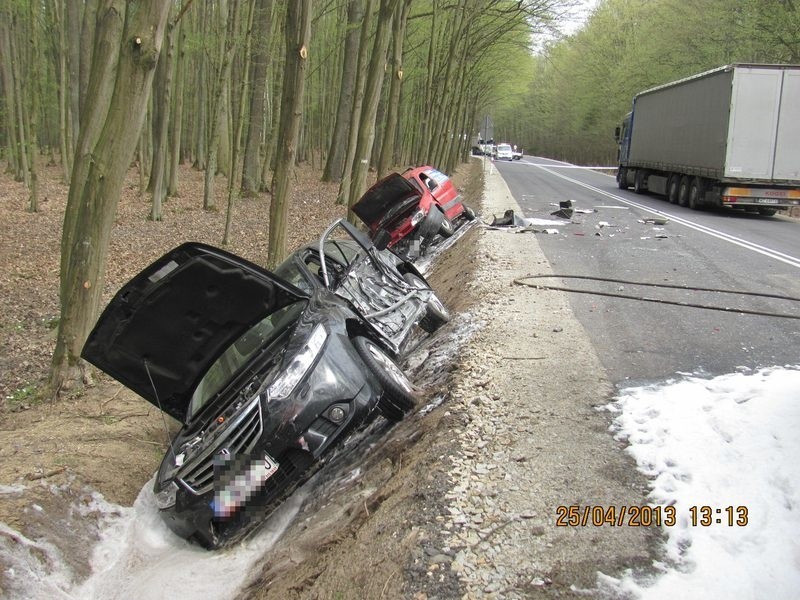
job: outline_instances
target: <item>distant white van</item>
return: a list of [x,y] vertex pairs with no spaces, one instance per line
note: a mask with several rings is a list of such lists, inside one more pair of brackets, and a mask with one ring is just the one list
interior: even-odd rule
[[496,157],[498,160],[503,159],[509,160],[509,161],[513,160],[513,151],[511,145],[506,143],[497,144]]

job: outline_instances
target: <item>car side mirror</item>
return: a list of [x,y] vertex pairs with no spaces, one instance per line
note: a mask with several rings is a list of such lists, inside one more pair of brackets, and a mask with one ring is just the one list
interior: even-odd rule
[[385,229],[380,229],[375,235],[372,241],[375,247],[380,251],[385,250],[391,240],[391,236],[389,232]]

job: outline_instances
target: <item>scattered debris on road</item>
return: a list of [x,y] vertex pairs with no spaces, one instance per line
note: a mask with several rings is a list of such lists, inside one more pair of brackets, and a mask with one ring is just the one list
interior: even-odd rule
[[568,220],[572,218],[574,210],[572,200],[568,200],[559,202],[559,209],[553,212],[551,212],[551,216],[556,216]]

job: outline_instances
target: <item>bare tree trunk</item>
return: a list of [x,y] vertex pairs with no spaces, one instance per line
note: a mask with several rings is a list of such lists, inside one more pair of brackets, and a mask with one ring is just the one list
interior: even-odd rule
[[436,71],[435,58],[437,49],[436,44],[437,25],[439,12],[438,0],[433,0],[431,23],[431,32],[428,41],[428,46],[425,89],[424,87],[424,100],[420,114],[418,130],[419,134],[414,150],[414,163],[428,162],[427,148],[431,133],[431,128],[429,124],[432,118],[432,110],[433,78]]
[[[449,108],[445,114],[440,106],[439,126],[436,130],[435,142],[431,147],[431,155],[436,165],[445,170],[449,171],[447,164],[447,153],[449,148],[455,145],[452,140],[455,133],[455,127],[458,114],[458,96],[461,90],[464,61],[459,61],[457,65],[448,66],[446,77],[447,92],[443,104]],[[466,43],[469,37],[470,20],[459,16],[458,24],[455,30],[460,35],[454,35],[455,41],[450,45],[452,56],[457,56],[466,51]]]
[[71,171],[73,152],[74,148],[73,144],[71,127],[68,123],[69,115],[68,97],[69,93],[67,56],[68,50],[65,16],[65,9],[63,1],[58,1],[53,4],[54,24],[58,37],[57,77],[58,85],[59,115],[59,151],[61,156],[62,176],[62,181],[68,185]]
[[[71,96],[70,107],[71,133],[74,152],[77,148],[77,143],[82,123],[82,116],[85,112],[90,85],[91,70],[94,58],[95,33],[100,5],[100,0],[86,0],[84,4],[82,25],[75,24],[68,27],[68,42],[71,48],[77,46],[79,50],[79,56],[74,68],[76,72],[69,77],[71,90],[77,90],[78,98],[77,104],[73,105],[74,101]],[[65,0],[69,4],[78,4],[70,0]],[[71,72],[74,67],[70,67]]]
[[245,104],[248,97],[250,48],[252,37],[252,22],[254,10],[255,0],[250,0],[246,16],[244,62],[242,69],[243,76],[239,96],[239,104],[236,114],[236,118],[233,124],[234,132],[231,141],[231,153],[229,171],[231,175],[228,180],[226,217],[222,244],[227,246],[230,242],[230,233],[236,195],[235,175],[239,167],[238,163],[244,123]]
[[[438,155],[442,140],[446,134],[446,125],[452,110],[449,102],[452,96],[452,89],[455,85],[453,81],[453,73],[456,66],[456,60],[447,60],[444,75],[437,88],[442,90],[444,97],[439,99],[434,116],[432,131],[427,141],[426,156],[427,160],[436,162],[442,159]],[[450,33],[450,43],[448,49],[448,56],[457,56],[458,43],[462,32],[466,0],[459,0],[458,5],[452,16],[453,23]]]
[[39,31],[38,26],[40,5],[33,1],[29,6],[29,15],[31,31],[29,50],[29,75],[26,79],[27,85],[27,97],[29,102],[28,151],[30,165],[28,212],[38,212],[39,193],[38,170],[39,147],[37,138],[38,132],[38,119],[40,95],[39,85],[40,73]]
[[231,153],[230,141],[232,114],[232,91],[231,86],[233,81],[238,81],[231,72],[224,82],[223,86],[221,110],[219,126],[219,133],[217,137],[216,151],[216,175],[230,176],[229,169]]
[[265,130],[264,156],[262,161],[261,178],[259,189],[262,192],[272,192],[271,187],[272,181],[270,175],[273,171],[273,161],[275,149],[275,144],[271,143],[270,139],[273,135],[274,128],[280,117],[281,103],[275,100],[275,95],[268,87],[267,94],[267,110],[269,117]]
[[[274,175],[274,158],[276,150],[277,141],[272,141],[275,137],[274,131],[280,118],[280,97],[281,91],[279,84],[283,77],[283,61],[271,61],[272,72],[266,87],[266,100],[265,115],[267,119],[265,126],[263,155],[259,191],[271,193],[272,176]],[[273,16],[273,30],[271,36],[271,54],[277,56],[285,53],[285,12],[280,13],[280,19],[277,11],[281,6],[280,4],[275,7],[276,11]],[[284,12],[286,8],[284,4],[282,7]]]
[[406,26],[412,0],[403,0],[396,13],[393,30],[392,76],[387,109],[386,122],[380,154],[377,166],[378,178],[385,177],[395,162],[396,139],[399,116],[401,91],[403,76],[402,60]]
[[360,33],[354,94],[351,110],[350,123],[346,154],[337,199],[337,204],[347,205],[350,195],[352,167],[356,152],[358,129],[365,91],[365,76],[367,59],[368,45],[372,16],[376,0],[366,0],[366,5]]
[[152,199],[150,219],[154,221],[162,221],[162,205],[166,195],[166,187],[165,183],[168,148],[168,121],[170,116],[173,63],[173,52],[175,41],[175,27],[169,24],[165,41],[162,46],[154,78],[153,93],[153,115],[152,119],[153,155],[150,182],[147,187],[152,191]]
[[183,52],[184,37],[182,19],[175,24],[174,34],[176,47],[174,60],[176,73],[175,78],[175,92],[172,96],[172,102],[171,111],[172,117],[169,122],[169,160],[167,176],[167,196],[174,197],[178,195],[178,167],[181,157],[181,150],[185,81],[185,68]]
[[369,167],[369,158],[371,154],[375,133],[375,118],[380,98],[392,19],[394,12],[399,0],[381,0],[380,10],[364,95],[365,98],[358,127],[357,145],[354,159],[352,165],[352,173],[348,203],[348,207],[352,207],[366,189],[366,177]]
[[[19,133],[15,123],[14,115],[16,111],[16,97],[13,68],[11,60],[0,61],[0,68],[2,72],[2,78],[5,101],[6,119],[5,118],[9,149],[8,160],[8,169],[15,179],[20,180],[22,171],[20,151]],[[11,57],[10,18],[5,11],[0,12],[3,17],[0,27],[0,53],[7,57]]]
[[[64,17],[63,29],[64,33],[64,54],[65,68],[64,79],[62,83],[66,95],[64,99],[66,123],[66,138],[65,143],[68,153],[63,159],[65,166],[71,165],[79,128],[80,100],[80,65],[82,36],[81,38],[82,3],[68,0],[56,0],[61,5]],[[90,13],[90,9],[86,9],[86,13]]]
[[284,259],[286,252],[286,241],[287,219],[291,191],[290,186],[295,164],[295,159],[302,113],[308,52],[311,33],[312,0],[297,0],[289,3],[286,16],[286,56],[281,103],[282,108],[279,132],[277,162],[272,186],[274,193],[270,208],[270,224],[268,246],[268,267],[273,268]]
[[193,168],[200,170],[206,169],[207,161],[207,151],[206,142],[207,138],[208,108],[208,96],[207,92],[208,82],[210,76],[207,65],[208,60],[203,57],[197,73],[197,77],[195,91],[194,95],[196,108],[192,117],[195,124],[194,135],[195,142],[194,147],[194,155]]
[[218,76],[215,83],[212,97],[213,107],[211,111],[211,119],[207,145],[208,159],[206,166],[204,186],[204,209],[208,210],[214,208],[214,200],[213,185],[217,167],[217,160],[220,148],[221,131],[226,113],[226,92],[231,70],[233,55],[236,49],[235,27],[239,12],[240,0],[232,0],[233,7],[227,19],[227,31],[224,42],[224,49]]
[[15,112],[12,118],[16,121],[18,133],[17,138],[21,172],[17,174],[18,180],[23,180],[26,187],[30,188],[29,153],[27,122],[26,109],[22,84],[22,74],[20,70],[20,52],[13,34],[14,28],[14,21],[10,21],[11,25],[9,31],[10,49],[9,56],[11,61],[14,87],[15,107]]
[[273,0],[257,0],[253,22],[254,38],[251,67],[251,75],[252,85],[250,91],[249,116],[249,122],[243,161],[241,191],[244,196],[256,196],[259,189],[261,161],[262,138],[264,130],[267,78],[270,59],[269,49],[272,24]]
[[[143,120],[143,128],[139,137],[139,185],[138,196],[144,196],[147,192],[147,185],[149,181],[149,176],[151,172],[151,165],[153,153],[152,132],[152,111],[149,105]],[[152,104],[152,98],[149,103]]]
[[[50,376],[50,394],[55,397],[85,374],[79,353],[96,318],[102,294],[108,243],[124,178],[135,149],[135,141],[141,129],[153,77],[164,34],[165,24],[171,3],[155,0],[110,0],[98,15],[96,52],[92,65],[87,101],[68,198],[62,238],[61,275],[61,312]],[[96,96],[92,91],[104,92]]]
[[351,112],[354,100],[357,70],[359,62],[359,30],[357,25],[364,17],[364,0],[350,0],[348,4],[347,21],[347,32],[342,59],[343,66],[341,79],[340,90],[334,127],[322,180],[327,181],[339,181],[342,176],[347,149],[348,132],[351,122]]

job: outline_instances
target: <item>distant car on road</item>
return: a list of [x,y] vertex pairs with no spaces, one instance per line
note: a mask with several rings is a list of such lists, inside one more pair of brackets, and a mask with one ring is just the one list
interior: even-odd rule
[[513,151],[511,145],[506,143],[502,143],[497,145],[496,149],[495,158],[498,160],[513,160]]
[[353,212],[366,224],[373,239],[380,235],[388,237],[388,248],[411,260],[423,255],[436,236],[448,237],[452,235],[460,221],[475,219],[475,213],[461,201],[461,196],[448,176],[428,165],[409,169],[401,174],[393,173],[378,182],[364,194],[352,208]]

